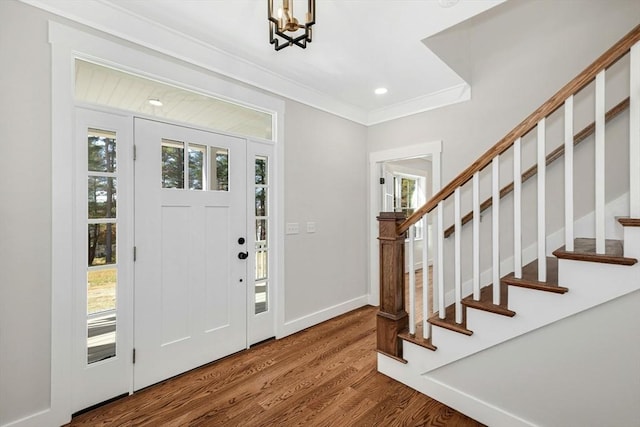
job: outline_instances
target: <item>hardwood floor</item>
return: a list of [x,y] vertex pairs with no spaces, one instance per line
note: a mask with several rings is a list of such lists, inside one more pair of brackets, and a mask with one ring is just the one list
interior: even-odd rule
[[74,418],[69,426],[482,426],[470,418],[381,374],[376,371],[375,333],[376,307],[364,307],[283,339],[266,343],[153,386]]

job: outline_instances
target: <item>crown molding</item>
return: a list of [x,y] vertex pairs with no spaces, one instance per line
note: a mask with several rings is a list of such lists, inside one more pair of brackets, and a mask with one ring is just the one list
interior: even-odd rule
[[369,126],[407,116],[466,101],[471,100],[471,87],[466,83],[462,83],[452,87],[441,90],[437,92],[418,97],[402,102],[385,107],[370,111],[367,117],[367,125]]
[[224,51],[210,44],[131,12],[112,3],[96,0],[61,0],[54,2],[43,0],[19,0],[24,3],[133,43],[203,68],[240,82],[307,105],[352,121],[367,126],[430,110],[470,99],[470,88],[467,83],[386,107],[370,111],[339,100],[317,90],[275,73],[268,69]]

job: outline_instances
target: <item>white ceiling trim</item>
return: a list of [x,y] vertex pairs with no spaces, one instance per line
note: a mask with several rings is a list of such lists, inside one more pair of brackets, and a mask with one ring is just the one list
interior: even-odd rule
[[370,125],[429,110],[470,99],[470,87],[465,84],[383,108],[371,111],[341,101],[314,89],[274,73],[270,70],[226,52],[210,44],[152,21],[115,5],[98,0],[61,0],[54,2],[43,0],[20,0],[25,3],[88,26],[114,36],[206,69],[250,85],[299,102],[364,125]]
[[466,82],[458,85],[430,94],[412,99],[386,107],[374,110],[368,113],[367,125],[372,125],[395,119],[445,106],[470,100],[471,98],[471,88]]

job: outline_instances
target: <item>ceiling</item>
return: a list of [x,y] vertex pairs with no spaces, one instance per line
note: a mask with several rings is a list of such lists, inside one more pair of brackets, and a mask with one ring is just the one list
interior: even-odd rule
[[[194,124],[205,128],[218,130],[226,133],[272,140],[274,136],[272,114],[252,108],[157,81],[79,59],[75,60],[75,100],[82,103],[102,105],[171,121],[175,123]],[[151,101],[159,101],[154,105]]]
[[[222,74],[366,125],[372,124],[470,99],[470,89],[466,82],[424,45],[424,39],[501,3],[505,0],[339,0],[317,0],[313,42],[304,50],[294,46],[276,52],[268,41],[267,5],[265,0],[104,0],[22,0],[28,3],[112,34],[208,68]],[[294,0],[294,14],[301,18],[306,8],[306,0]],[[374,89],[385,86],[389,92],[384,95],[374,95]],[[455,3],[448,7],[441,6],[448,3]],[[199,55],[201,60],[191,60]]]

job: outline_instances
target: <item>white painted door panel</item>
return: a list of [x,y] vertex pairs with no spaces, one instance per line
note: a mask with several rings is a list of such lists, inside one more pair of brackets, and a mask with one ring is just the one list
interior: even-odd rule
[[[135,166],[136,196],[135,233],[137,256],[135,267],[135,337],[136,363],[134,367],[134,390],[139,389],[246,348],[246,260],[238,259],[238,252],[246,252],[246,244],[238,244],[239,237],[246,238],[246,140],[142,119],[135,119],[135,138],[137,157]],[[197,146],[228,150],[228,191],[163,188],[162,157],[162,139]],[[189,167],[184,167],[185,176],[189,176]]]

